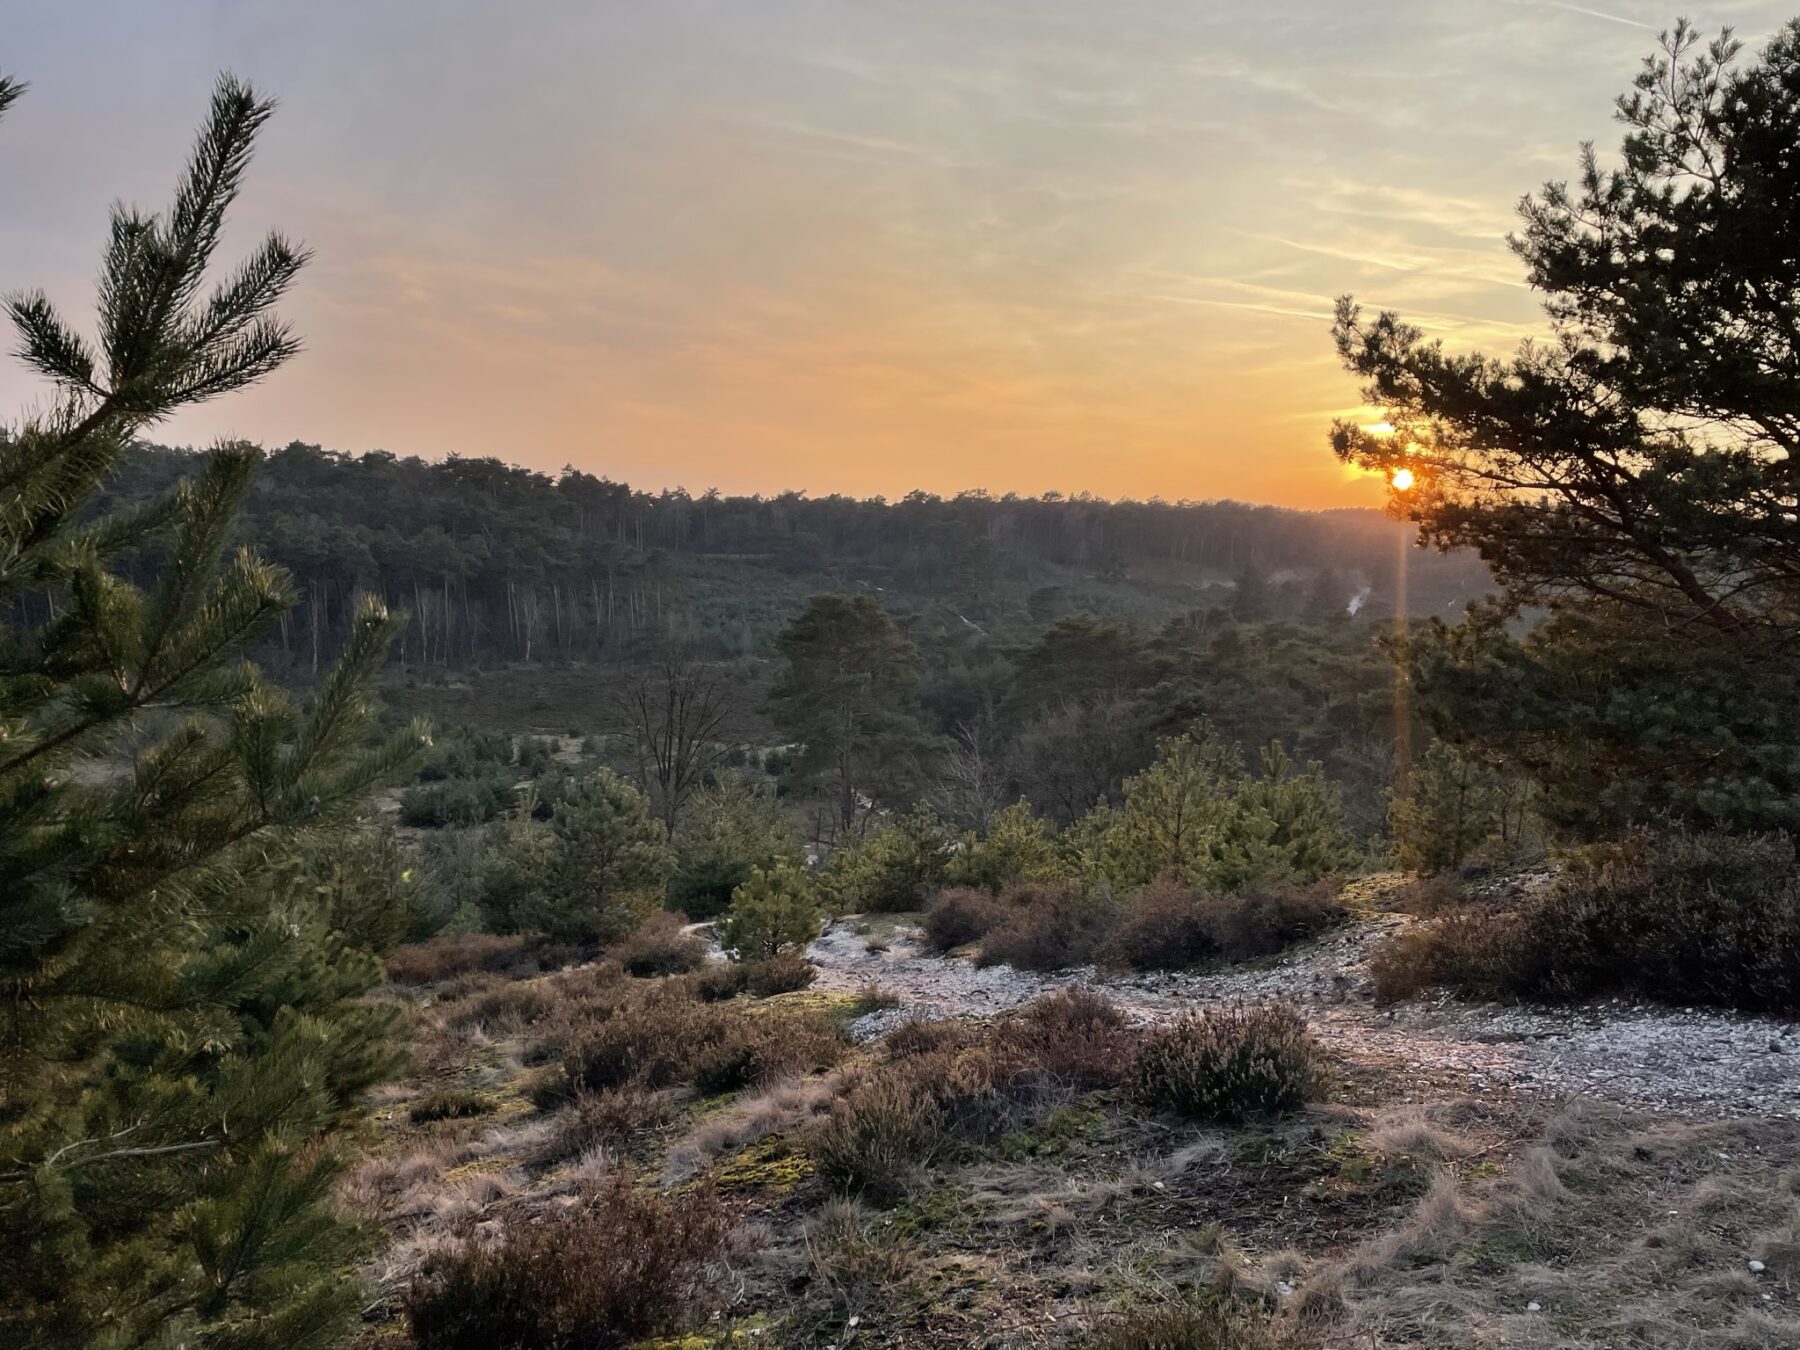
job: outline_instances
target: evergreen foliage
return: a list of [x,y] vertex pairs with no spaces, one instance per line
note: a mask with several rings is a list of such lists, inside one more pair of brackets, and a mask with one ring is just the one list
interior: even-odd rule
[[[1626,131],[1619,163],[1608,168],[1588,149],[1576,183],[1552,183],[1521,205],[1524,229],[1512,242],[1555,330],[1553,342],[1526,345],[1510,358],[1452,355],[1391,313],[1368,321],[1346,297],[1335,327],[1340,354],[1394,430],[1386,436],[1343,421],[1332,432],[1338,456],[1383,474],[1409,469],[1415,483],[1393,505],[1439,547],[1478,549],[1504,589],[1503,599],[1454,630],[1435,623],[1413,635],[1408,656],[1424,709],[1440,734],[1519,764],[1543,784],[1545,814],[1565,832],[1596,837],[1629,822],[1667,816],[1740,831],[1800,826],[1800,740],[1791,711],[1800,627],[1800,266],[1800,20],[1746,65],[1728,32],[1709,45],[1680,23],[1616,107]],[[1507,623],[1529,606],[1549,606],[1550,618],[1522,638]]]
[[[97,343],[82,336],[36,291],[7,298],[23,359],[57,389],[48,410],[0,437],[0,1001],[0,1344],[101,1350],[145,1346],[286,1350],[331,1343],[361,1299],[346,1271],[358,1241],[326,1203],[338,1163],[331,1139],[352,1118],[359,1093],[391,1067],[390,1016],[357,997],[383,977],[378,959],[355,944],[388,940],[366,897],[345,907],[266,859],[341,827],[371,786],[414,751],[417,731],[365,750],[367,692],[398,624],[373,600],[362,607],[304,718],[239,657],[295,598],[281,569],[227,543],[259,457],[249,445],[221,445],[167,492],[123,511],[95,511],[96,499],[135,436],[167,414],[257,381],[295,352],[297,341],[271,311],[307,258],[304,250],[273,234],[209,293],[202,286],[270,104],[229,76],[222,79],[171,207],[160,216],[116,206],[100,279]],[[140,585],[123,575],[127,556],[160,559]],[[20,87],[0,84],[0,110]]]
[[816,595],[777,641],[787,668],[772,694],[770,710],[783,734],[801,746],[799,770],[829,785],[842,829],[849,831],[865,798],[879,782],[906,768],[906,758],[918,749],[923,736],[918,707],[919,663],[917,650],[872,596]]
[[[1155,764],[1126,783],[1124,810],[1103,813],[1097,825],[1073,833],[1095,836],[1104,829],[1097,867],[1116,885],[1131,886],[1166,879],[1230,890],[1258,878],[1289,877],[1310,881],[1352,866],[1359,853],[1344,823],[1338,793],[1315,764],[1298,773],[1277,741],[1263,749],[1260,777],[1246,775],[1240,753],[1203,722],[1195,730],[1164,741]],[[1078,871],[1094,865],[1077,859]]]
[[1052,827],[1033,813],[1027,802],[1019,801],[995,814],[985,834],[966,833],[947,869],[948,878],[957,885],[981,887],[997,894],[1008,883],[1044,883],[1064,878],[1067,870]]
[[957,838],[929,806],[921,803],[905,814],[887,822],[853,845],[835,850],[827,863],[823,880],[839,912],[904,912],[921,909],[931,894],[948,879]]
[[731,773],[694,795],[682,817],[673,840],[678,865],[669,889],[669,906],[697,920],[713,917],[729,904],[733,893],[756,870],[803,863],[800,839],[787,813],[768,786],[757,784],[742,774]]
[[750,878],[736,889],[720,930],[721,945],[739,959],[752,960],[772,957],[792,948],[804,948],[818,936],[826,916],[817,887],[804,870],[785,863],[769,869],[755,868]]
[[601,945],[624,937],[660,906],[676,861],[661,824],[651,818],[645,796],[620,776],[604,769],[568,785],[544,826],[532,821],[533,803],[527,802],[507,824],[483,867],[479,902],[488,928],[502,932],[540,933],[559,941]]

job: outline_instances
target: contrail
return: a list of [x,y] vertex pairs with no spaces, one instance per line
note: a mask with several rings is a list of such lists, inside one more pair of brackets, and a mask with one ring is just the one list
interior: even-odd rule
[[1554,0],[1537,0],[1541,6],[1585,16],[1609,21],[1653,32],[1653,26],[1615,14]]

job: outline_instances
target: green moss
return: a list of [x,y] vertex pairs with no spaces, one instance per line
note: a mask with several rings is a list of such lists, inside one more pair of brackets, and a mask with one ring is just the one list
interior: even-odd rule
[[711,1178],[721,1190],[752,1189],[780,1192],[790,1191],[815,1173],[813,1160],[776,1133],[721,1161],[712,1171]]
[[1079,1152],[1099,1136],[1106,1123],[1104,1114],[1092,1107],[1076,1105],[1059,1109],[1029,1126],[1005,1136],[997,1143],[996,1150],[1001,1158],[1008,1161],[1062,1157]]

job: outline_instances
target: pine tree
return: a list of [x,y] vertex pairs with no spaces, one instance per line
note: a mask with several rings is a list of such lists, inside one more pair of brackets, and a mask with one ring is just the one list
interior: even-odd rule
[[[55,384],[52,406],[0,440],[0,1016],[0,1344],[39,1347],[303,1347],[330,1344],[358,1299],[345,1271],[356,1237],[326,1203],[337,1161],[330,1141],[390,1061],[388,1017],[356,998],[380,977],[378,962],[332,933],[317,895],[264,866],[264,856],[340,826],[374,783],[412,752],[417,731],[364,751],[366,699],[397,621],[367,604],[305,718],[237,655],[295,599],[287,576],[246,551],[223,557],[259,454],[248,445],[221,445],[168,496],[114,515],[90,507],[133,437],[169,413],[257,381],[296,351],[295,337],[270,311],[307,259],[305,251],[274,235],[207,295],[201,287],[271,103],[224,77],[170,210],[158,217],[116,206],[101,274],[97,344],[81,336],[35,291],[6,299],[24,361]],[[141,590],[120,574],[125,557],[156,561],[154,580]],[[0,80],[0,111],[21,88]]]
[[837,801],[839,824],[848,832],[873,781],[917,750],[923,737],[918,705],[919,661],[917,650],[872,596],[816,595],[777,640],[788,667],[771,693],[770,710],[782,732],[802,746],[800,768],[829,784]]
[[[1433,546],[1478,550],[1504,594],[1455,630],[1433,623],[1411,637],[1408,654],[1421,708],[1440,735],[1526,769],[1544,787],[1543,810],[1566,834],[1601,836],[1629,822],[1671,817],[1735,830],[1800,829],[1800,740],[1792,710],[1800,659],[1800,91],[1800,21],[1791,22],[1747,65],[1728,32],[1709,45],[1680,23],[1615,107],[1627,131],[1615,166],[1586,149],[1576,183],[1552,183],[1520,206],[1525,229],[1512,242],[1545,306],[1555,338],[1504,357],[1451,354],[1391,313],[1367,320],[1347,297],[1338,307],[1337,348],[1392,432],[1342,421],[1332,431],[1336,454],[1395,482],[1394,505]],[[1530,607],[1551,615],[1522,639],[1514,623]]]
[[720,930],[721,946],[741,959],[768,958],[793,947],[803,948],[819,935],[826,914],[817,887],[803,869],[784,862],[768,869],[754,868],[749,879],[736,889]]

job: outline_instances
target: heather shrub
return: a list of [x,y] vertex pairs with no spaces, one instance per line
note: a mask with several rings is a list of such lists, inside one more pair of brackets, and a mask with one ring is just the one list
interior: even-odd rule
[[744,993],[759,999],[808,988],[816,977],[816,969],[798,953],[786,952],[773,957],[713,964],[687,978],[687,983],[695,998],[707,1002],[725,1001]]
[[987,891],[968,887],[951,887],[938,892],[924,916],[923,929],[927,945],[934,951],[946,952],[984,937],[1007,918],[1009,907]]
[[1326,881],[1308,883],[1290,880],[1255,880],[1237,891],[1212,897],[1210,920],[1219,959],[1239,962],[1270,955],[1322,932],[1345,918],[1345,911],[1338,899],[1338,888]]
[[545,1150],[546,1159],[576,1157],[597,1148],[622,1149],[641,1135],[669,1121],[675,1108],[669,1094],[652,1090],[640,1082],[633,1081],[598,1093],[579,1089],[557,1122],[557,1128]]
[[895,1027],[883,1038],[882,1045],[890,1059],[899,1059],[946,1050],[960,1049],[969,1043],[970,1033],[963,1023],[954,1019],[930,1020],[914,1015]]
[[1397,998],[1433,984],[1480,995],[1569,999],[1623,993],[1676,1002],[1728,1006],[1752,1012],[1790,1013],[1800,1008],[1800,870],[1791,836],[1639,831],[1614,843],[1590,847],[1571,856],[1553,885],[1518,901],[1482,901],[1425,921],[1393,937],[1372,955],[1371,968],[1379,997]]
[[430,1255],[404,1298],[404,1309],[417,1350],[616,1350],[648,1336],[673,1332],[694,1321],[707,1296],[704,1267],[719,1254],[729,1227],[716,1199],[704,1191],[672,1198],[635,1191],[630,1178],[621,1175],[568,1211],[507,1215],[495,1237],[466,1233],[458,1244]]
[[1111,1000],[1082,987],[1073,986],[1042,997],[995,1025],[992,1038],[1004,1057],[1031,1072],[1045,1074],[1080,1091],[1118,1085],[1128,1073],[1139,1035]]
[[415,1102],[409,1109],[409,1118],[415,1125],[449,1119],[465,1119],[487,1114],[493,1110],[493,1102],[479,1094],[465,1089],[446,1089],[431,1094]]
[[1106,944],[1104,955],[1107,963],[1137,970],[1185,969],[1215,959],[1218,952],[1209,906],[1212,896],[1205,891],[1168,878],[1149,884],[1133,896],[1125,906],[1119,923]]
[[1274,954],[1343,920],[1344,912],[1331,883],[1305,883],[1289,880],[1257,880],[1234,892],[1216,892],[1166,879],[1147,886],[1130,899],[1104,951],[1107,961],[1139,970],[1180,969],[1212,961],[1241,961]]
[[982,938],[976,962],[984,967],[1003,963],[1019,969],[1047,971],[1094,963],[1117,924],[1119,908],[1104,892],[1089,893],[1071,885],[1009,888],[1001,900],[1007,907],[1006,919]]
[[512,973],[538,968],[524,937],[477,933],[438,937],[398,948],[388,959],[388,978],[396,984],[415,985],[435,984],[461,975],[477,972]]
[[571,1088],[600,1091],[637,1081],[652,1089],[687,1084],[709,1095],[796,1073],[828,1067],[842,1057],[842,1036],[828,1020],[816,1015],[771,1011],[755,1012],[719,1004],[693,1001],[677,989],[620,1005],[585,1027],[571,1044],[564,1058],[564,1075]]
[[699,937],[684,931],[681,916],[665,912],[654,913],[630,935],[611,949],[609,954],[617,959],[627,974],[639,977],[652,977],[679,974],[699,969],[707,963],[707,946]]
[[870,1076],[834,1104],[831,1114],[813,1133],[809,1148],[820,1178],[836,1188],[885,1203],[901,1197],[908,1179],[947,1143],[948,1131],[943,1112],[932,1093],[923,1090],[914,1075],[889,1072]]
[[1221,1005],[1144,1033],[1132,1071],[1136,1096],[1148,1105],[1197,1119],[1234,1123],[1297,1109],[1318,1091],[1320,1054],[1303,1017],[1286,1004]]

